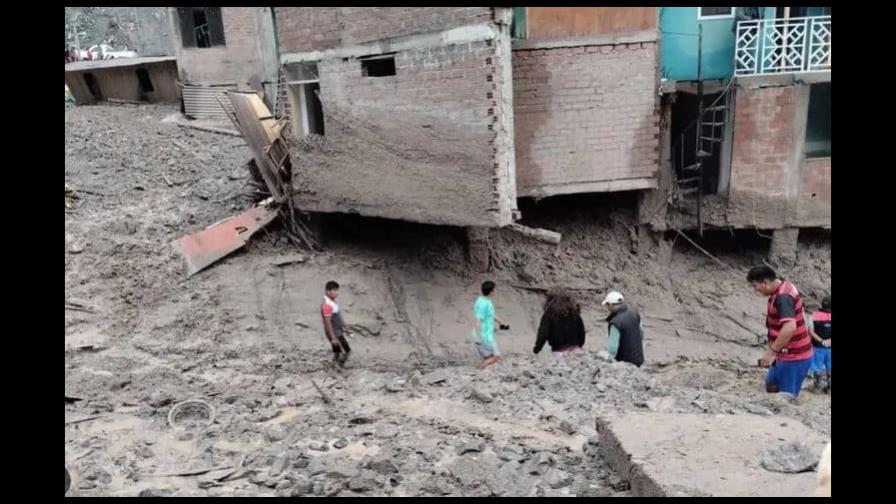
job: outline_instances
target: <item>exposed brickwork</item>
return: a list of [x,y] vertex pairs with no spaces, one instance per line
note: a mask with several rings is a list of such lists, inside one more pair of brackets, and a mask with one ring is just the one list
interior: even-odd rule
[[328,152],[297,152],[295,156],[301,160],[295,185],[310,188],[298,202],[304,209],[322,211],[356,211],[366,215],[462,226],[496,226],[510,223],[513,199],[507,197],[506,166],[501,167],[495,150],[499,135],[510,135],[509,131],[497,126],[503,105],[497,89],[501,79],[496,41],[486,41],[402,51],[395,55],[396,76],[366,77],[362,75],[361,62],[355,58],[321,60],[318,65]]
[[799,100],[801,92],[807,99],[808,89],[799,85],[737,89],[729,198],[728,220],[731,224],[764,228],[829,226],[831,213],[830,158],[816,159],[805,159],[803,155],[805,127],[800,124],[806,119],[808,100]]
[[830,225],[831,219],[831,157],[824,158],[804,159],[800,195],[799,217],[801,225]]
[[281,53],[306,52],[360,44],[382,39],[408,35],[446,30],[466,25],[492,22],[492,8],[487,7],[275,7]]
[[567,192],[589,192],[601,182],[640,178],[656,178],[659,162],[659,116],[656,104],[656,45],[652,43],[628,44],[513,51],[513,80],[517,187],[519,194],[551,194]]
[[338,47],[341,39],[341,30],[339,18],[339,7],[274,7],[280,53],[301,52],[321,50]]
[[735,225],[754,225],[759,227],[776,228],[783,226],[788,209],[789,177],[789,162],[794,140],[794,121],[796,112],[795,88],[790,86],[753,89],[737,89],[736,98],[730,183],[728,220]]
[[736,114],[732,157],[731,192],[756,192],[771,196],[784,195],[787,191],[787,180],[788,160],[794,142],[793,125],[795,114],[793,87],[776,87],[751,90],[738,90],[736,101]]
[[259,34],[260,23],[257,16],[262,15],[261,7],[221,7],[226,45],[207,48],[184,48],[181,42],[176,9],[172,8],[173,32],[176,37],[175,43],[181,80],[191,84],[206,84],[235,83],[239,85],[246,85],[254,74],[264,81],[265,71],[262,55],[262,38]]

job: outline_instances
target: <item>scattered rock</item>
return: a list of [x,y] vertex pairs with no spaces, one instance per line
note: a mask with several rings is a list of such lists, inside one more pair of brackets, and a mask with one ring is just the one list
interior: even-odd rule
[[528,474],[535,475],[542,475],[546,473],[552,464],[552,458],[548,452],[539,452],[536,456],[529,460],[526,471]]
[[479,402],[486,403],[490,403],[494,400],[492,396],[488,393],[480,391],[476,388],[469,388],[469,396],[474,399],[478,400]]
[[337,449],[341,449],[348,445],[349,444],[347,439],[345,438],[341,438],[339,439],[333,443],[333,446]]
[[517,450],[511,447],[504,447],[498,455],[499,459],[503,461],[518,461],[523,458],[521,453]]
[[808,447],[798,442],[790,442],[777,449],[766,452],[763,457],[761,462],[761,466],[769,471],[789,474],[807,472],[814,470],[819,460],[819,456],[811,451]]
[[453,491],[453,486],[440,479],[430,479],[421,487],[421,491],[425,494],[432,495],[450,495]]
[[367,465],[369,469],[381,474],[393,474],[398,472],[398,468],[391,460],[385,459],[372,461]]
[[547,489],[539,485],[536,491],[536,497],[572,497],[572,495],[568,494],[555,490],[551,489]]
[[613,493],[610,489],[593,486],[588,486],[590,487],[583,488],[576,493],[576,497],[609,497],[613,495]]
[[280,427],[271,427],[265,431],[265,435],[266,439],[270,442],[275,442],[280,441],[284,439],[288,436],[288,432],[284,429]]
[[174,495],[176,491],[173,489],[143,489],[138,495],[138,497],[170,497]]
[[405,390],[407,381],[403,378],[397,378],[387,383],[385,388],[389,392],[395,393],[400,392]]
[[545,475],[543,479],[552,489],[556,489],[568,486],[573,483],[573,477],[565,471],[556,468],[552,468]]
[[365,492],[373,489],[377,486],[375,481],[368,478],[362,477],[359,476],[351,479],[348,484],[348,488],[353,491],[360,492]]
[[84,473],[84,479],[90,481],[98,482],[105,485],[111,483],[112,479],[112,475],[106,471],[98,468],[93,468]]
[[74,255],[82,253],[84,250],[84,246],[79,244],[72,244],[69,249],[69,253]]
[[485,443],[481,441],[471,441],[460,444],[457,448],[457,454],[462,455],[467,453],[478,452],[482,452],[485,448]]
[[608,478],[608,484],[613,490],[618,491],[624,491],[629,490],[630,486],[628,482],[619,476],[614,474]]
[[281,474],[287,466],[289,462],[289,457],[286,455],[283,455],[276,457],[270,468],[270,472],[269,473],[271,477],[275,477]]
[[564,420],[565,421],[561,421],[560,426],[560,430],[568,435],[572,435],[576,433],[576,428],[570,423]]
[[587,440],[587,444],[593,446],[598,446],[599,444],[599,436],[597,435],[593,435],[595,436],[590,436]]
[[310,480],[304,479],[295,484],[290,493],[290,497],[301,497],[313,494],[314,484]]
[[421,382],[426,385],[431,385],[447,381],[451,375],[448,370],[442,369],[437,370],[422,376],[421,378]]

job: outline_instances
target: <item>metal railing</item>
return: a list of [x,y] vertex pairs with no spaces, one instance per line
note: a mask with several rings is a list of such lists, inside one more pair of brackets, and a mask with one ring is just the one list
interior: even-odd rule
[[735,58],[735,76],[744,76],[788,73],[831,72],[831,15],[795,18],[742,21],[737,24]]

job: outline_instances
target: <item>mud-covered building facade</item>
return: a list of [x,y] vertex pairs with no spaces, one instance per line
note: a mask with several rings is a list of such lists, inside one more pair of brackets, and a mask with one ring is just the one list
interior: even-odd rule
[[312,147],[293,156],[310,162],[305,170],[296,170],[302,207],[319,211],[340,211],[440,224],[493,227],[510,224],[516,216],[516,198],[578,193],[652,189],[657,186],[659,120],[657,90],[657,12],[655,8],[275,8],[280,60],[286,70],[291,119],[297,140],[322,132],[330,151],[324,156]]
[[501,227],[518,219],[517,198],[604,192],[638,191],[640,225],[653,231],[749,228],[772,230],[777,238],[795,243],[799,227],[830,227],[830,8],[516,7],[440,7],[420,8],[326,7],[322,8],[274,7],[282,97],[277,101],[291,125],[298,205],[310,211],[339,212],[466,227]]

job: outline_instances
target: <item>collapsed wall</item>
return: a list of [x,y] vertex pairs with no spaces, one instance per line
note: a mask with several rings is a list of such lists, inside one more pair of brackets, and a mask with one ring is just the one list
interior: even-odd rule
[[[296,36],[314,19],[326,23],[326,12],[310,15],[306,8],[280,8],[276,13],[286,74],[303,76],[289,81],[291,104],[293,174],[297,206],[307,211],[357,213],[364,215],[455,226],[502,226],[511,223],[516,205],[513,149],[508,17],[496,20],[491,9],[390,9],[382,19],[401,19],[399,11],[415,10],[414,23],[394,26],[391,32],[354,15],[356,8],[329,8],[343,18],[336,32],[311,44]],[[317,119],[313,115],[314,96],[319,96],[322,122],[307,130]]]

